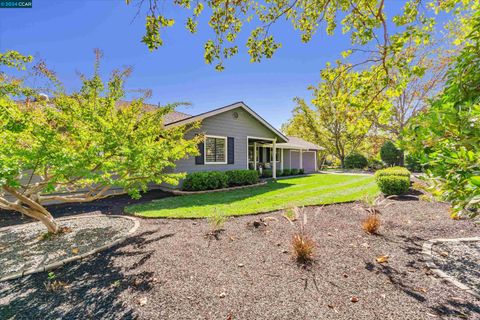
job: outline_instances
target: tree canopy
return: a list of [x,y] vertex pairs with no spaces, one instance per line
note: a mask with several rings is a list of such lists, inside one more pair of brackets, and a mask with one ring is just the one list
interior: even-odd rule
[[[197,153],[197,139],[185,140],[184,135],[189,128],[182,126],[167,129],[162,125],[164,116],[175,108],[177,104],[147,108],[142,97],[129,103],[120,103],[125,94],[124,85],[130,71],[126,69],[113,72],[108,82],[99,77],[99,56],[92,77],[82,76],[82,88],[72,93],[66,93],[54,73],[47,69],[43,62],[32,68],[55,84],[49,98],[41,94],[42,89],[26,87],[22,78],[0,73],[0,141],[0,208],[19,212],[43,222],[50,232],[58,232],[58,226],[42,203],[51,201],[74,202],[84,202],[106,197],[113,187],[138,198],[141,190],[146,190],[149,183],[176,183],[184,175],[171,172],[177,160]],[[0,64],[23,71],[32,58],[11,51],[0,55]]]

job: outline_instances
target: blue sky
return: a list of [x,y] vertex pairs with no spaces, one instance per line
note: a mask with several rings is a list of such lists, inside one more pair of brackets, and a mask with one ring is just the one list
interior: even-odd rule
[[77,71],[91,75],[94,57],[93,48],[100,48],[104,53],[102,72],[106,76],[114,69],[124,66],[133,66],[133,73],[127,84],[128,89],[152,89],[153,95],[149,102],[161,104],[178,101],[192,102],[191,106],[181,107],[180,111],[195,114],[238,101],[244,101],[277,128],[289,118],[294,105],[293,97],[311,97],[307,87],[319,82],[319,72],[326,62],[338,59],[342,50],[350,47],[348,38],[338,33],[330,38],[320,31],[308,45],[301,42],[299,34],[287,23],[280,23],[272,29],[283,46],[272,59],[254,64],[250,63],[244,47],[240,43],[240,54],[226,62],[226,71],[216,72],[212,66],[204,63],[203,56],[203,43],[213,35],[206,24],[201,25],[196,35],[189,34],[183,25],[181,10],[166,13],[180,19],[175,26],[164,33],[165,46],[151,53],[140,40],[144,33],[144,15],[132,22],[136,12],[135,7],[126,5],[124,0],[73,1],[33,0],[33,9],[0,9],[0,51],[15,50],[40,57],[55,71],[68,89],[77,88],[80,84]]

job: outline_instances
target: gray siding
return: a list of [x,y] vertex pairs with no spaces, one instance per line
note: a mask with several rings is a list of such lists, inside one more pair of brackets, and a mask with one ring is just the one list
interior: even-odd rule
[[[208,135],[212,135],[230,137],[234,137],[234,164],[210,164],[196,165],[194,156],[177,161],[175,172],[184,172],[207,171],[219,170],[223,171],[237,169],[247,169],[247,136],[267,138],[275,138],[275,135],[261,123],[242,108],[238,108],[204,119],[202,122],[201,128],[188,133],[187,138],[192,137],[196,134],[201,133]],[[238,112],[238,118],[234,118],[233,113]]]

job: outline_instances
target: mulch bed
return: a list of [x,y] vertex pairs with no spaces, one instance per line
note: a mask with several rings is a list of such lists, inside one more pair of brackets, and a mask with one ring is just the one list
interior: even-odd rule
[[123,238],[135,227],[134,220],[119,216],[92,215],[86,216],[63,218],[56,221],[65,232],[57,235],[47,234],[45,226],[38,222],[25,225],[10,226],[0,229],[0,274],[0,279],[16,277],[33,272],[44,271],[46,266],[87,254],[92,251],[105,246]]
[[433,245],[432,248],[433,261],[437,267],[448,275],[453,277],[469,288],[480,296],[480,241],[464,241],[462,242],[440,242]]
[[[382,225],[379,236],[366,235],[359,225],[366,214],[355,209],[356,203],[304,208],[308,216],[307,230],[317,243],[315,262],[306,268],[298,265],[292,259],[290,241],[296,228],[283,217],[281,212],[232,218],[227,221],[217,240],[204,236],[211,230],[207,220],[142,220],[140,229],[134,236],[120,245],[82,261],[75,262],[55,271],[56,278],[64,282],[65,286],[53,292],[45,289],[47,274],[40,274],[0,284],[0,318],[30,319],[34,318],[103,319],[372,319],[480,319],[480,302],[468,294],[432,275],[423,262],[422,245],[426,240],[434,238],[454,238],[478,235],[479,227],[469,221],[456,221],[449,219],[448,205],[404,199],[382,209]],[[378,263],[375,258],[388,254],[388,263]]]

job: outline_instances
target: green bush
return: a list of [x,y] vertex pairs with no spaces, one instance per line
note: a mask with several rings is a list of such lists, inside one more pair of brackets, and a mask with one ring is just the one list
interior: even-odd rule
[[273,173],[274,172],[270,169],[263,169],[262,173],[262,177],[267,178],[268,178],[272,177]]
[[374,171],[376,171],[384,168],[384,164],[381,160],[377,159],[370,159],[368,162],[368,169]]
[[215,171],[208,171],[206,172],[196,172],[187,174],[182,186],[182,189],[188,191],[198,191],[211,190],[225,188],[228,186],[228,177],[225,172]]
[[421,158],[419,155],[411,154],[407,154],[406,157],[406,166],[410,171],[415,172],[422,172],[425,170],[424,169],[421,162]]
[[299,169],[299,174],[301,174],[301,175],[305,173],[304,169],[302,168],[303,169]]
[[398,195],[406,193],[409,189],[410,185],[410,177],[401,176],[387,175],[385,176],[380,176],[376,177],[376,181],[382,193],[387,196],[394,195]]
[[283,171],[281,170],[277,170],[276,173],[277,177],[283,176]]
[[402,155],[402,151],[396,147],[394,143],[390,141],[385,141],[385,142],[382,146],[380,151],[380,155],[383,162],[389,166],[393,166],[401,164],[400,163],[400,159]]
[[287,176],[291,175],[291,170],[289,169],[284,169],[283,172],[283,176]]
[[361,169],[365,168],[368,164],[368,161],[366,157],[361,154],[357,153],[353,153],[344,158],[346,159],[344,161],[345,168],[352,169]]
[[383,176],[401,176],[410,178],[410,174],[411,174],[409,170],[403,167],[397,167],[399,166],[395,167],[391,167],[376,171],[375,176],[377,178]]
[[290,171],[291,175],[295,175],[299,174],[299,169],[291,169]]
[[226,171],[225,174],[226,174],[228,178],[227,182],[229,187],[230,186],[238,186],[249,185],[253,184],[258,183],[259,179],[259,175],[257,171],[255,170],[232,170],[230,171]]

